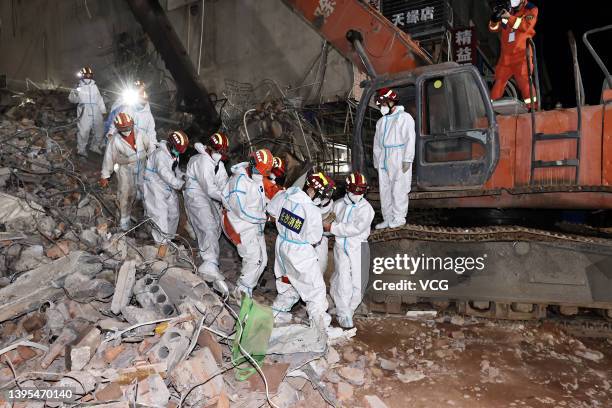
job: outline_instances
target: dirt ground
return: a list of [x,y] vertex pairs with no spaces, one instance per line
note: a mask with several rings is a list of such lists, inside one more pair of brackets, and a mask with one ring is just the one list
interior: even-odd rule
[[[365,383],[363,387],[355,387],[354,397],[345,401],[347,407],[363,406],[362,396],[376,394],[391,408],[410,407],[463,407],[467,408],[520,407],[612,407],[612,345],[610,341],[599,339],[575,339],[549,323],[524,323],[465,319],[459,316],[445,316],[432,321],[415,321],[389,316],[373,316],[357,320],[357,335],[353,341],[337,348],[341,358],[339,365],[353,364],[365,356]],[[385,369],[381,367],[381,358],[397,364],[397,368]],[[583,350],[595,351],[591,355]]]

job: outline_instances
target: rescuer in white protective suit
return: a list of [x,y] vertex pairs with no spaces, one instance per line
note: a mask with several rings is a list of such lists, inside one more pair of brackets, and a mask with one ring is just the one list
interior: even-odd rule
[[187,166],[185,187],[183,192],[185,207],[188,218],[197,238],[200,256],[202,262],[198,269],[203,278],[209,282],[213,282],[220,292],[227,293],[227,287],[224,282],[224,277],[219,270],[219,240],[221,232],[221,211],[222,191],[229,178],[223,162],[229,146],[229,141],[226,135],[219,133],[214,133],[210,138],[208,147],[196,142],[194,147],[199,154],[192,156]]
[[334,253],[334,272],[331,279],[330,293],[335,304],[337,320],[342,328],[353,328],[353,315],[362,300],[367,284],[369,269],[369,249],[367,241],[370,234],[370,226],[374,217],[374,211],[371,204],[363,197],[367,190],[367,183],[365,177],[358,172],[353,172],[346,178],[347,192],[343,198],[335,201],[333,211],[336,215],[336,220],[332,223],[324,223],[324,230],[330,232],[335,236]]
[[134,88],[129,88],[124,91],[121,96],[113,105],[106,123],[107,129],[105,129],[105,133],[109,139],[114,134],[118,132],[114,124],[114,118],[120,111],[128,114],[133,118],[136,130],[143,138],[143,142],[147,146],[147,151],[153,151],[157,143],[157,139],[155,127],[155,122],[151,112],[144,83],[137,80],[134,84]]
[[148,153],[142,137],[134,128],[134,121],[128,114],[121,112],[115,116],[115,125],[119,132],[112,136],[106,147],[99,184],[103,187],[107,187],[112,173],[116,171],[118,184],[117,198],[119,202],[120,216],[120,228],[124,231],[129,230],[130,226],[132,206],[136,197],[138,189],[142,187],[142,179]]
[[379,107],[383,116],[376,122],[376,131],[373,144],[373,158],[374,166],[378,171],[381,209],[383,218],[383,222],[376,225],[376,229],[400,227],[405,224],[409,201],[408,195],[411,189],[412,171],[412,164],[415,153],[415,123],[411,115],[405,111],[403,106],[397,104],[399,98],[393,90],[383,89],[379,91],[376,103]]
[[322,239],[323,227],[320,209],[313,204],[313,199],[329,196],[330,179],[322,173],[315,173],[308,177],[304,190],[297,187],[293,187],[284,192],[278,193],[268,206],[268,213],[275,218],[278,232],[275,248],[275,263],[274,270],[276,278],[277,296],[273,303],[272,308],[277,322],[290,320],[290,310],[301,299],[306,303],[306,307],[310,320],[316,325],[329,326],[331,318],[327,313],[328,304],[326,296],[326,286],[321,273],[316,249],[314,248]]
[[[324,197],[317,197],[312,201],[320,210],[322,218],[324,224],[333,222],[335,218],[335,215],[333,211],[333,206],[334,202],[332,196],[336,188],[335,183],[333,179],[328,179],[330,184],[330,185]],[[318,255],[320,270],[323,277],[327,269],[329,249],[329,241],[328,237],[332,234],[324,231],[321,242],[315,246]]]
[[241,274],[237,282],[237,286],[232,295],[237,299],[241,298],[243,293],[250,296],[267,264],[267,256],[264,232],[267,217],[265,210],[268,201],[265,195],[263,183],[263,178],[268,177],[272,168],[273,160],[272,153],[267,149],[260,149],[250,155],[249,162],[242,162],[231,167],[232,175],[224,187],[222,201],[224,209],[222,227],[225,234],[237,247],[238,253],[242,260]]
[[148,158],[145,172],[143,189],[144,193],[144,204],[146,216],[151,218],[156,225],[152,229],[152,234],[155,241],[159,246],[158,257],[163,258],[166,254],[168,241],[174,237],[178,226],[179,218],[179,203],[176,190],[183,188],[185,175],[178,169],[179,155],[185,152],[189,143],[188,136],[181,130],[171,132],[167,142],[162,141],[155,150]]
[[[84,67],[79,71],[78,75],[80,79],[76,88],[71,90],[69,97],[69,102],[77,104],[77,118],[78,122],[77,126],[78,130],[77,139],[77,153],[81,156],[87,157],[87,149],[88,143],[91,151],[100,154],[103,142],[103,133],[104,127],[103,116],[106,112],[106,108],[103,99],[93,78],[93,70],[89,67]],[[90,144],[90,134],[93,130],[93,137]]]

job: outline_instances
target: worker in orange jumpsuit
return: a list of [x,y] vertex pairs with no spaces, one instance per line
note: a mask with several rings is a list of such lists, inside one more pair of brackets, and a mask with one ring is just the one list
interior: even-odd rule
[[526,0],[510,0],[510,11],[503,8],[496,8],[489,23],[489,31],[494,32],[501,32],[501,54],[495,72],[495,83],[491,91],[491,99],[496,100],[502,97],[509,78],[514,77],[525,103],[533,107],[537,107],[536,90],[532,88],[533,97],[530,96],[529,76],[532,70],[532,62],[528,66],[526,57],[527,47],[527,41],[534,36],[538,13],[538,8]]

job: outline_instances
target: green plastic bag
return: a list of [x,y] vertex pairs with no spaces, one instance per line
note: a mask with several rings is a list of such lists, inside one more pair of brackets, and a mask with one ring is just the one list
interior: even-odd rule
[[236,322],[236,333],[232,348],[232,361],[236,369],[236,379],[239,381],[244,381],[257,371],[252,362],[244,354],[240,349],[239,345],[262,367],[266,354],[270,337],[273,327],[273,315],[270,307],[259,304],[249,297],[245,295],[242,300],[239,315],[239,321]]

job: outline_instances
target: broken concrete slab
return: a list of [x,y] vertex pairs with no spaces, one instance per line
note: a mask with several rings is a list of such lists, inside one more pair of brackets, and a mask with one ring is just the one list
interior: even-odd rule
[[[125,328],[135,324],[144,323],[157,320],[163,318],[157,311],[135,307],[136,306],[126,306],[121,309],[121,313],[123,317],[127,320],[130,325],[123,328]],[[151,333],[155,328],[157,324],[151,324],[147,325],[141,326],[133,330],[135,333],[142,334]]]
[[225,308],[219,297],[210,289],[205,281],[196,275],[190,270],[182,268],[171,267],[167,269],[159,279],[158,284],[165,292],[170,300],[175,306],[183,303],[187,300],[196,305],[199,310],[205,314],[205,324],[210,324],[212,328],[226,333],[233,331],[235,320]]
[[[190,337],[193,331],[193,325],[189,328],[185,327],[182,324],[169,328],[165,331],[160,340],[149,352],[147,355],[148,359],[151,363],[164,363],[168,369],[174,368],[179,362],[187,350],[190,344]],[[209,349],[208,353],[212,356]]]
[[120,267],[114,294],[111,305],[111,311],[115,314],[119,314],[122,308],[128,305],[132,295],[135,282],[135,278],[136,270],[134,261],[127,261]]
[[123,396],[123,392],[119,384],[114,382],[113,382],[100,389],[94,393],[94,396],[97,401],[108,401],[119,400]]
[[31,270],[38,267],[42,264],[47,264],[52,261],[44,255],[44,249],[42,245],[33,245],[23,249],[18,259],[15,263],[13,267],[16,272],[22,272]]
[[216,361],[219,365],[223,364],[222,355],[222,348],[220,344],[216,341],[215,336],[208,331],[202,330],[199,335],[197,341],[198,346],[202,347],[208,347],[213,355]]
[[278,393],[271,399],[274,404],[280,408],[288,408],[293,407],[300,398],[298,391],[294,389],[291,385],[286,382],[280,384]]
[[156,279],[151,275],[147,275],[135,282],[134,291],[137,300],[142,307],[146,309],[155,309],[162,315],[165,317],[169,317],[176,313],[175,307],[170,301],[163,288],[158,284]]
[[80,319],[75,319],[66,325],[56,340],[52,344],[49,350],[40,362],[40,366],[45,369],[58,357],[64,352],[66,347],[75,343],[79,336],[79,334],[85,331],[89,324],[86,320]]
[[[9,286],[0,289],[0,322],[11,319],[37,309],[44,303],[55,300],[64,294],[63,289],[53,282],[60,280],[66,276],[78,271],[82,273],[89,266],[84,267],[83,261],[90,258],[90,255],[81,251],[70,252],[68,256],[59,259],[49,264],[40,266],[21,275]],[[98,264],[98,271],[101,270],[101,264]]]
[[[273,364],[265,364],[262,368],[263,373],[267,381],[269,393],[274,394],[278,392],[278,388],[280,384],[285,378],[288,369],[290,365],[287,363],[277,363]],[[265,392],[265,384],[260,374],[255,374],[248,378],[249,385],[251,390]]]
[[95,353],[101,342],[101,332],[97,328],[93,327],[85,332],[80,339],[79,338],[74,346],[68,346],[66,353],[66,367],[70,370],[82,370],[89,362]]
[[177,391],[183,395],[187,393],[193,386],[207,382],[199,387],[194,388],[185,401],[187,404],[191,405],[203,399],[212,399],[218,397],[224,390],[223,376],[213,376],[219,369],[212,354],[208,348],[203,348],[194,352],[188,359],[181,362],[177,365],[170,375],[171,380]]
[[139,404],[142,404],[148,407],[165,408],[170,398],[170,393],[166,386],[162,377],[158,374],[154,374],[141,381],[138,382],[137,391],[137,400]]
[[75,273],[66,277],[64,283],[64,287],[72,299],[82,302],[87,302],[95,299],[100,300],[104,300],[112,296],[115,290],[114,286],[106,280],[100,279],[93,279],[81,273]]
[[31,201],[26,202],[25,200],[6,193],[0,193],[0,218],[8,231],[36,231],[36,221],[45,214],[43,207],[36,203]]
[[339,369],[338,372],[340,376],[350,383],[357,386],[361,386],[365,384],[365,374],[363,369],[358,368],[354,367],[347,366]]

